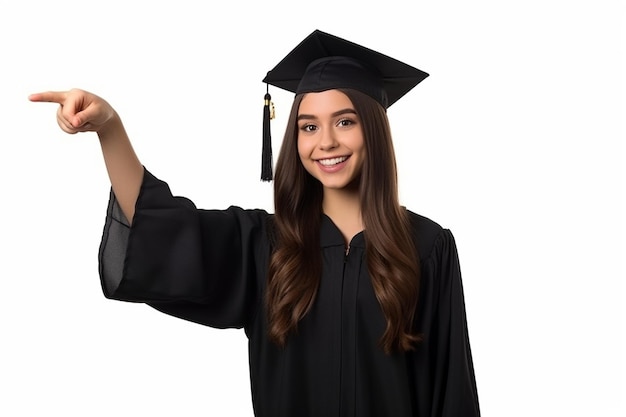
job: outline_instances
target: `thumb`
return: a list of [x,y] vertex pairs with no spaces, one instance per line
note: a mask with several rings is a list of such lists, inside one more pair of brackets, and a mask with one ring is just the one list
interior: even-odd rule
[[[74,128],[79,128],[92,121],[96,117],[97,113],[95,106],[90,105],[83,109],[77,108],[73,108],[72,114],[68,117],[69,122],[71,123]],[[78,111],[74,113],[77,109]]]
[[80,113],[69,117],[69,123],[75,128],[79,128],[88,121],[87,120],[87,119],[80,115]]
[[64,118],[71,124],[73,128],[78,129],[90,121],[93,117],[93,104],[87,95],[83,94],[82,91],[76,90],[72,90],[66,95],[65,100],[61,105],[61,112]]
[[85,118],[79,116],[81,109],[81,103],[77,102],[76,98],[68,95],[65,100],[59,103],[60,107],[58,111],[59,117],[64,120],[73,128],[79,128],[85,122]]

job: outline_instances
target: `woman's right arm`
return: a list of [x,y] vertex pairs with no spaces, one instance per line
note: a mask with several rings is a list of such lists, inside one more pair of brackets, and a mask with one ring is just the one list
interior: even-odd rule
[[129,222],[133,219],[137,199],[143,178],[144,169],[135,153],[119,115],[105,100],[91,93],[76,88],[68,91],[60,92],[49,91],[30,95],[29,99],[34,102],[52,102],[60,104],[57,114],[57,121],[62,130],[68,133],[73,134],[80,132],[92,131],[98,134],[106,166],[113,190],[119,205]]
[[[165,313],[188,320],[217,328],[244,327],[250,323],[262,304],[262,290],[270,249],[266,230],[269,219],[268,213],[262,210],[244,210],[238,207],[230,207],[225,210],[198,210],[191,200],[174,196],[166,183],[153,176],[138,160],[119,116],[104,99],[82,90],[72,90],[63,92],[46,92],[30,95],[30,101],[58,103],[57,121],[62,130],[71,134],[92,130],[98,134],[114,195],[110,197],[99,253],[99,271],[104,293],[107,298],[135,302],[144,302]],[[122,217],[120,210],[129,222],[134,220],[132,227]],[[138,201],[140,189],[143,194]]]

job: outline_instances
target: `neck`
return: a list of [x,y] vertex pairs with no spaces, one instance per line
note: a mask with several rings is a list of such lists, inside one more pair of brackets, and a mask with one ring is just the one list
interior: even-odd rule
[[342,233],[347,245],[355,235],[363,230],[363,226],[361,213],[360,196],[358,190],[336,189],[324,189],[324,193],[322,207],[324,213],[329,216]]

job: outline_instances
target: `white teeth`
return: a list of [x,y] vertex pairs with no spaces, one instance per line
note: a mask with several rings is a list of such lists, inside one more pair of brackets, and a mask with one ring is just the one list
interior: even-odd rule
[[326,159],[322,159],[318,160],[319,163],[325,166],[329,166],[338,164],[339,163],[344,162],[349,157],[345,156],[333,158]]

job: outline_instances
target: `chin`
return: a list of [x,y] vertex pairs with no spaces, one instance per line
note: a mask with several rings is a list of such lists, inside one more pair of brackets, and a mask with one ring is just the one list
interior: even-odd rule
[[358,191],[360,183],[360,178],[353,178],[355,179],[346,180],[324,181],[320,181],[324,188],[335,190]]

